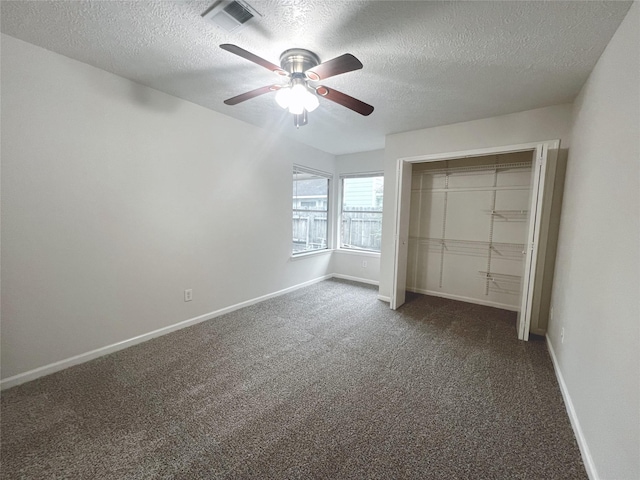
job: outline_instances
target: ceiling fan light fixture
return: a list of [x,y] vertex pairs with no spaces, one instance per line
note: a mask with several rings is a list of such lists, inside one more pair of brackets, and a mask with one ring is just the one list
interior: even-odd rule
[[304,101],[305,110],[309,112],[311,112],[315,110],[319,105],[319,101],[316,95],[308,90],[307,89]]
[[310,112],[318,108],[319,102],[315,94],[311,93],[304,83],[296,83],[291,89],[291,97],[289,105],[289,111],[294,114],[301,114],[303,109]]
[[304,106],[301,104],[291,104],[289,108],[289,113],[293,114],[294,115],[301,115],[305,110],[304,111]]
[[310,91],[308,87],[302,83],[297,83],[290,87],[282,88],[276,93],[276,101],[281,108],[288,109],[291,114],[300,115],[305,109],[308,113],[314,110],[319,106],[319,101],[316,95]]
[[291,93],[291,88],[286,87],[278,90],[276,94],[275,99],[279,106],[284,109],[288,109],[290,101]]

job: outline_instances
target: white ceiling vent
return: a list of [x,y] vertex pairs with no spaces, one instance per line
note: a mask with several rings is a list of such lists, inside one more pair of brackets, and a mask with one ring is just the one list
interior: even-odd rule
[[239,0],[222,0],[215,3],[206,11],[202,15],[202,17],[208,19],[220,28],[228,32],[232,32],[240,29],[247,22],[255,16],[261,16],[257,11],[246,2]]

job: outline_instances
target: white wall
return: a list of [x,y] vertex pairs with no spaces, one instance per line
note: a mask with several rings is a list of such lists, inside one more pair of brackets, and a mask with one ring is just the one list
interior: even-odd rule
[[[591,478],[624,480],[640,478],[640,307],[640,92],[640,6],[636,1],[598,62],[574,104],[572,142],[568,159],[552,300],[553,318],[550,322],[548,337],[554,351],[597,475]],[[561,328],[566,336],[561,343]]]
[[384,212],[379,296],[390,298],[393,269],[394,232],[396,207],[396,179],[397,159],[412,156],[461,151],[557,139],[561,139],[561,149],[565,149],[569,144],[571,105],[566,104],[468,122],[390,135],[386,137],[385,165]]
[[361,173],[382,172],[384,169],[384,160],[385,150],[375,150],[358,153],[341,155],[336,156],[336,162],[335,166],[337,176],[344,174]]
[[[334,157],[209,110],[147,88],[98,69],[3,35],[2,47],[2,379],[329,274],[331,253],[291,261],[291,173],[294,160],[333,173]],[[193,288],[193,302],[184,303],[182,290]]]
[[[380,254],[376,253],[351,251],[344,249],[337,249],[332,256],[332,270],[336,275],[360,280],[375,284],[379,283],[380,267]],[[335,185],[336,189],[334,198],[339,199],[339,178],[341,174],[384,172],[384,150],[376,150],[351,154],[336,156],[336,180]],[[335,219],[339,213],[340,206],[335,204]],[[336,232],[336,245],[339,245],[338,232]],[[362,265],[366,261],[366,268]]]

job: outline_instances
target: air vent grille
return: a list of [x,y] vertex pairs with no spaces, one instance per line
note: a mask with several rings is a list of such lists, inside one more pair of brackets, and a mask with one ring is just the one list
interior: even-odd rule
[[228,5],[224,9],[224,11],[239,22],[241,24],[243,24],[252,18],[253,18],[253,14],[242,5],[236,1],[234,1]]
[[262,16],[246,2],[239,0],[222,0],[217,2],[201,15],[202,17],[208,19],[217,26],[228,32],[234,32],[240,29],[243,25],[256,16]]

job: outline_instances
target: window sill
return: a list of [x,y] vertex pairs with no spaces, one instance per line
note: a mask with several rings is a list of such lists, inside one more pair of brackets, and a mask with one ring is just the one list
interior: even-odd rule
[[352,255],[370,257],[376,258],[376,257],[380,258],[380,252],[376,252],[363,250],[351,249],[344,248],[340,248],[333,251],[336,253]]
[[289,259],[293,261],[301,259],[320,255],[329,254],[330,254],[336,250],[330,249],[324,249],[322,250],[318,250],[291,255]]

